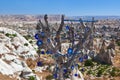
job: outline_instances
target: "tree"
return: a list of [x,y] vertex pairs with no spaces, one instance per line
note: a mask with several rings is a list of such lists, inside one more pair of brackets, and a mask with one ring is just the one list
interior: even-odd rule
[[[48,18],[46,14],[44,17],[45,24],[42,23],[40,19],[38,24],[36,28],[37,32],[35,35],[36,40],[37,38],[38,52],[40,58],[40,54],[43,53],[43,49],[47,52],[45,53],[51,54],[53,56],[56,63],[53,74],[54,78],[58,79],[59,80],[63,80],[68,77],[73,69],[77,69],[78,67],[78,61],[82,62],[86,59],[88,59],[88,55],[90,56],[93,56],[93,33],[95,32],[94,29],[93,22],[94,24],[94,17],[91,22],[92,22],[91,27],[85,26],[83,23],[82,19],[79,20],[80,22],[77,27],[79,27],[77,28],[73,27],[77,24],[74,25],[73,23],[67,25],[65,29],[64,27],[66,24],[64,22],[65,20],[63,15],[62,14],[61,21],[60,25],[57,31],[54,27],[51,27],[48,23]],[[67,37],[66,38],[69,43],[71,43],[71,47],[70,45],[67,51],[67,54],[63,54],[61,48],[62,41],[64,40],[61,36],[61,32],[62,34],[64,30],[65,31],[64,35],[66,34]],[[56,33],[53,37],[53,29]],[[88,54],[87,53],[88,49],[89,51],[90,49],[89,54]],[[77,73],[75,75],[77,78]],[[79,32],[78,30],[79,29]]]

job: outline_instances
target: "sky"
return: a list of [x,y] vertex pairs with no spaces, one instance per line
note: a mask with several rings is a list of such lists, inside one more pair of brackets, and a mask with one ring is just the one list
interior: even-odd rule
[[120,0],[0,0],[0,14],[34,14],[32,15],[41,14],[63,14],[69,16],[107,16],[105,15],[110,16],[120,16]]

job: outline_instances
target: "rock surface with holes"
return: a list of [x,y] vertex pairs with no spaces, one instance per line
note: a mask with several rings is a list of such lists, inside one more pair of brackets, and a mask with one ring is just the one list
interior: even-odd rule
[[[23,73],[21,72],[27,73],[27,72],[30,74],[26,74],[22,77],[27,78],[30,76],[35,76],[35,75],[25,62],[27,58],[30,58],[35,59],[35,57],[37,54],[33,47],[31,45],[25,38],[15,31],[14,30],[2,27],[0,27],[0,31],[4,32],[5,33],[0,33],[0,72],[2,75],[6,75],[8,76],[20,78],[19,76]],[[12,37],[8,35],[5,34],[9,34],[11,35],[15,34],[17,36],[12,36]],[[27,43],[28,45],[26,46],[23,44]],[[38,76],[37,79],[38,80],[39,80]],[[22,59],[21,57],[22,55]]]

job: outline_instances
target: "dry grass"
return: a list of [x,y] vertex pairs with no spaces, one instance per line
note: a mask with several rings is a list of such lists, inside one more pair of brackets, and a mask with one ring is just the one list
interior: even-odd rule
[[118,55],[113,58],[113,64],[114,62],[113,66],[118,67],[120,67],[120,55]]
[[26,61],[27,64],[29,68],[34,69],[36,65],[36,61],[35,61],[30,58],[29,57]]
[[85,80],[120,80],[120,77],[105,77],[93,78],[89,77],[91,76],[87,76],[86,75]]
[[0,80],[18,80],[15,78],[10,78],[10,77],[6,75],[0,74]]
[[50,65],[55,63],[55,61],[49,56],[51,55],[41,55],[41,56],[36,58],[36,62],[40,61],[45,65]]
[[113,66],[118,67],[120,67],[120,47],[116,45],[115,51],[116,55],[113,59],[113,64],[114,62]]
[[93,80],[120,80],[120,77],[115,77],[111,78],[100,78],[90,79]]
[[[32,69],[34,69],[36,66],[37,61],[41,61],[44,65],[49,65],[54,63],[54,61],[50,56],[46,55],[41,55],[41,58],[37,57],[36,56],[36,60],[33,60],[30,58],[27,59],[26,62],[29,68],[30,67]],[[35,72],[35,73],[40,79],[42,76],[42,80],[46,80],[46,78],[49,74],[50,75],[52,74],[48,71],[46,70],[41,73],[42,72]]]
[[37,74],[40,79],[42,76],[42,80],[46,80],[46,78],[49,74],[50,75],[52,74],[48,71],[45,71],[41,73],[39,72],[35,72],[35,74]]

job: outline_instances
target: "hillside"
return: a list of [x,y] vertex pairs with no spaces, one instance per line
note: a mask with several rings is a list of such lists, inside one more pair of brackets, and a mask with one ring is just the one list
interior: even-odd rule
[[[17,32],[10,29],[4,28],[5,27],[0,27],[0,46],[1,44],[0,49],[0,73],[5,76],[5,75],[10,76],[12,77],[10,78],[19,78],[17,79],[21,78],[19,77],[22,71],[23,72],[28,72],[30,73],[26,75],[23,77],[27,77],[31,75],[32,76],[36,74],[32,73],[32,71],[27,65],[25,61],[28,59],[26,58],[30,58],[34,60],[36,55],[37,55],[36,52],[29,42],[23,37],[18,33]],[[2,78],[0,74],[0,76],[0,80],[4,77],[2,75]],[[28,45],[25,45],[26,44]]]

